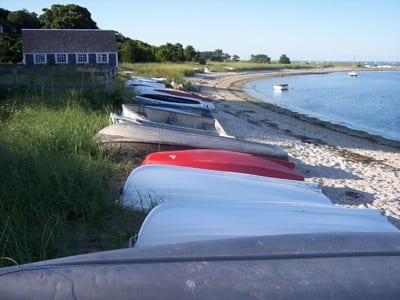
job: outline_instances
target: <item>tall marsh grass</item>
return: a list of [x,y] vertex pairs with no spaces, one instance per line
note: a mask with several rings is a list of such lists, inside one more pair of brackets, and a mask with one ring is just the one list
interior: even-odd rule
[[102,249],[107,249],[126,246],[129,236],[135,232],[133,217],[116,205],[114,200],[118,196],[112,180],[117,174],[128,172],[133,162],[124,162],[99,148],[93,139],[94,134],[107,125],[109,112],[123,101],[123,91],[115,89],[111,91],[92,91],[20,90],[6,92],[0,99],[0,262],[0,266],[8,265],[13,261],[22,263]]

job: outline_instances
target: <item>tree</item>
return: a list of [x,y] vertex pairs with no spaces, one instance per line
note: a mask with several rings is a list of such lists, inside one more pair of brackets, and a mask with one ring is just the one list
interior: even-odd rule
[[0,35],[0,63],[17,63],[21,61],[22,59],[22,46],[21,39],[19,35],[13,34],[3,34],[5,35]]
[[184,51],[185,61],[196,61],[197,59],[197,53],[194,48],[193,46],[189,45],[185,47]]
[[43,24],[43,28],[66,29],[98,29],[96,23],[91,19],[91,15],[89,11],[85,8],[74,4],[62,5],[57,4],[51,6],[51,9],[43,8],[43,14],[39,16],[39,21]]
[[234,54],[232,57],[232,61],[240,61],[240,57],[238,55]]
[[123,43],[118,43],[119,52],[119,56],[122,62],[128,62],[132,63],[139,62],[150,62],[154,61],[154,47],[141,41],[137,40],[126,39]]
[[185,57],[183,47],[180,43],[173,44],[169,43],[162,45],[156,50],[155,55],[156,61],[163,62],[168,61],[175,62],[184,61]]
[[7,19],[10,23],[17,31],[19,33],[21,33],[21,29],[24,28],[32,28],[36,29],[41,28],[41,25],[36,13],[30,13],[26,10],[17,10],[19,11],[14,11],[9,13],[7,17]]
[[286,55],[287,54],[282,54],[279,60],[279,63],[282,64],[289,64],[291,63],[290,60]]
[[250,62],[257,63],[267,63],[269,64],[271,60],[271,58],[267,56],[269,55],[263,54],[259,54],[255,55],[251,55]]

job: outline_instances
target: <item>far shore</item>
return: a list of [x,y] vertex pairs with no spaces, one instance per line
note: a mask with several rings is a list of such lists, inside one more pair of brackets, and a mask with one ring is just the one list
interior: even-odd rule
[[295,162],[299,171],[308,181],[320,184],[323,191],[331,200],[335,204],[351,207],[376,208],[382,210],[388,217],[389,221],[400,229],[400,142],[387,139],[315,119],[276,106],[251,97],[243,92],[242,88],[245,83],[260,78],[327,72],[348,71],[348,68],[332,68],[328,69],[270,71],[266,72],[213,72],[187,78],[195,85],[199,87],[201,93],[215,100],[216,110],[214,115],[229,134],[248,140],[273,144],[287,151],[291,161]]

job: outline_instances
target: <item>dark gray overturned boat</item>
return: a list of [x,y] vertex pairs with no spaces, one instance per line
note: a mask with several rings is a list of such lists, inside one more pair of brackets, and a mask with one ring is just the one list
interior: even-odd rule
[[286,152],[275,146],[232,138],[214,135],[202,132],[199,130],[181,127],[173,129],[163,126],[159,126],[144,124],[122,123],[120,124],[114,124],[107,127],[98,132],[95,138],[99,143],[120,149],[129,150],[134,150],[135,152],[147,154],[154,151],[167,150],[190,149],[197,148],[227,150],[262,155],[279,159],[288,160],[288,156]]
[[324,233],[322,234],[297,234],[251,237],[230,239],[108,251],[44,261],[25,265],[0,269],[0,291],[1,299],[189,299],[397,299],[400,294],[400,233]]

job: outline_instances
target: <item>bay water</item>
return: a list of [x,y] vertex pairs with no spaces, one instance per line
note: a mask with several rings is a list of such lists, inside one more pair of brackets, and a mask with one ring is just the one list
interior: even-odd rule
[[[243,88],[248,95],[266,102],[283,107],[296,112],[326,121],[390,139],[400,141],[400,71],[358,71],[358,77],[349,76],[347,72],[337,72],[325,74],[314,74],[276,77],[252,81],[247,83]],[[285,83],[289,85],[289,89],[285,91],[274,90],[273,86]]]

